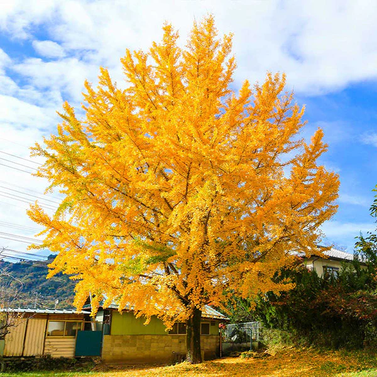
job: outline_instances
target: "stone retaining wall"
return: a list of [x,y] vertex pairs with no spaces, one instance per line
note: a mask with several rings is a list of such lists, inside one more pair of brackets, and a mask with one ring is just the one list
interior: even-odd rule
[[[175,361],[179,361],[180,356],[186,353],[186,335],[105,335],[103,341],[102,358],[108,362],[122,362],[134,364],[139,363],[171,363]],[[204,355],[204,359],[212,359],[218,357],[219,353],[219,335],[206,335],[201,337],[201,345]]]

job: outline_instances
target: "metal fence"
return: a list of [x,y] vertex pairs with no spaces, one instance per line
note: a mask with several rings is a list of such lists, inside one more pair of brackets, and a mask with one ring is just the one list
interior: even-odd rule
[[224,354],[228,354],[234,351],[251,350],[256,346],[256,342],[260,341],[260,322],[246,322],[244,323],[230,324],[226,325],[226,329],[224,330],[223,335],[222,350]]

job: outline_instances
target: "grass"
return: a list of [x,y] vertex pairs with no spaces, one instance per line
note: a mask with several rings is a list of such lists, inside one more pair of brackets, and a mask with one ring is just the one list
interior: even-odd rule
[[2,376],[13,377],[17,376],[38,377],[52,376],[61,377],[137,377],[141,376],[146,377],[165,376],[170,377],[197,376],[209,377],[246,376],[250,375],[264,377],[377,377],[377,354],[361,351],[354,352],[334,351],[317,351],[310,349],[299,350],[292,348],[278,353],[276,355],[263,358],[227,358],[205,362],[199,365],[191,365],[184,363],[172,366],[137,366],[133,367],[118,365],[98,365],[94,370],[87,372],[63,372],[57,371],[49,372],[3,373]]

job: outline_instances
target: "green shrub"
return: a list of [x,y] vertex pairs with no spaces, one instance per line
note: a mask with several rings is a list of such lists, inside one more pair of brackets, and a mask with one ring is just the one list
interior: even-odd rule
[[[278,279],[289,278],[296,284],[295,288],[288,292],[284,292],[279,296],[271,292],[257,299],[256,314],[267,329],[274,329],[285,330],[289,336],[297,341],[322,347],[355,349],[366,347],[375,347],[377,342],[377,298],[376,268],[370,264],[362,267],[359,261],[355,260],[351,265],[344,266],[339,276],[327,275],[320,277],[315,272],[309,271],[302,266],[294,270],[283,271]],[[278,339],[284,343],[285,339]]]
[[90,358],[82,358],[78,359],[70,358],[53,358],[49,356],[45,356],[41,357],[5,357],[1,359],[4,364],[4,368],[6,372],[23,372],[36,371],[59,370],[63,370],[86,371],[92,369],[94,366],[94,361]]

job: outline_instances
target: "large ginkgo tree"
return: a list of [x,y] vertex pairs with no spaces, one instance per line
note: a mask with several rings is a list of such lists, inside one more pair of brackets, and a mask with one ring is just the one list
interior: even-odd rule
[[292,286],[287,282],[274,283],[273,274],[292,263],[292,251],[319,254],[320,225],[334,214],[339,183],[337,175],[318,164],[318,159],[326,150],[321,129],[317,130],[308,145],[299,137],[304,110],[293,102],[293,95],[284,92],[285,76],[268,74],[263,84],[251,86],[246,80],[237,93],[231,80],[237,64],[231,54],[232,36],[219,37],[212,16],[194,24],[186,46],[182,48],[177,44],[178,36],[170,24],[164,25],[162,42],[153,44],[149,51],[127,52],[121,60],[127,85],[125,89],[117,88],[106,69],[101,68],[98,87],[85,83],[84,115],[79,117],[70,105],[65,102],[57,132],[33,148],[33,154],[46,158],[37,175],[49,179],[51,190],[58,190],[64,196],[59,208],[51,217],[37,204],[30,209],[29,217],[45,227],[43,248],[56,252],[57,256],[51,265],[50,276],[59,272],[74,275],[77,280],[75,305],[80,308],[91,293],[94,314],[99,305],[117,304],[119,309],[132,308],[137,315],[160,317],[168,327],[177,322],[185,322],[187,329],[187,357],[190,362],[200,362],[200,318],[205,304],[221,307],[233,297],[252,297],[261,292],[286,290]]

